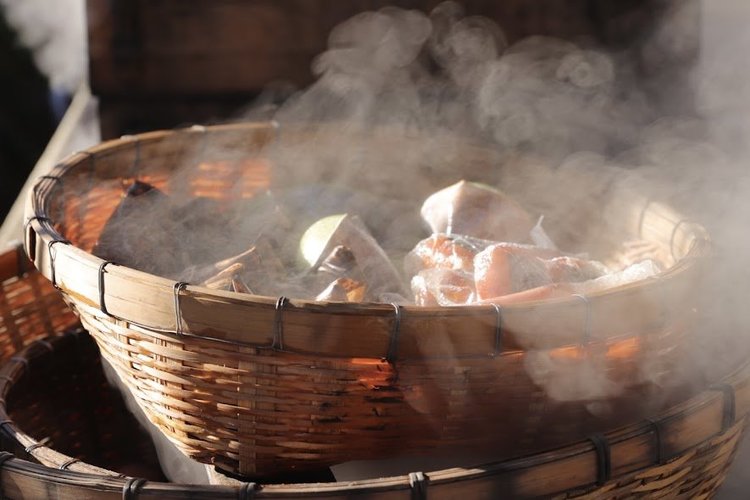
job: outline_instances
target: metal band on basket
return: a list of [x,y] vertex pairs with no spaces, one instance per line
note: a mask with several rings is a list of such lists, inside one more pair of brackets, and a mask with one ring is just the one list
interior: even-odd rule
[[48,244],[48,251],[50,262],[50,280],[54,288],[60,290],[60,288],[57,284],[56,279],[55,260],[56,256],[56,252],[53,253],[53,246],[58,243],[69,244],[71,243],[67,240],[63,239],[52,239]]
[[674,225],[670,239],[670,254],[674,260],[679,260],[675,256],[674,248],[674,244],[676,236],[682,224],[689,223],[690,221],[686,219],[681,219]]
[[46,437],[41,440],[30,445],[24,449],[25,452],[30,455],[35,450],[44,447],[50,442],[50,437]]
[[411,500],[427,500],[428,477],[422,472],[413,472],[408,475],[409,484],[411,489]]
[[76,458],[72,458],[62,463],[59,467],[60,470],[66,470],[71,466],[76,463],[80,462],[82,461]]
[[665,462],[665,454],[663,448],[662,430],[660,421],[648,419],[645,421],[649,424],[653,431],[655,443],[654,447],[655,449],[655,463],[662,466]]
[[597,476],[596,485],[601,486],[611,479],[611,450],[607,438],[603,435],[598,433],[589,436],[588,439],[594,446],[597,457]]
[[180,292],[189,284],[184,282],[177,282],[174,286],[174,298],[175,320],[175,333],[180,336],[184,335],[183,334],[182,327],[182,316],[180,302],[179,298],[180,296]]
[[256,497],[259,487],[257,483],[253,482],[249,482],[241,485],[238,490],[238,500],[251,500]]
[[392,303],[395,313],[394,321],[389,342],[388,351],[385,358],[387,362],[392,363],[396,361],[398,353],[400,331],[402,315],[402,311],[401,306],[395,303]]
[[725,383],[718,383],[709,387],[709,390],[721,392],[723,393],[723,403],[722,426],[722,433],[726,431],[736,423],[736,400],[735,389],[731,384]]
[[24,365],[24,369],[27,369],[29,365],[29,361],[26,359],[22,357],[18,356],[12,356],[9,361],[15,362],[16,363]]
[[42,346],[50,352],[54,352],[54,348],[51,343],[45,340],[41,339],[34,341],[33,345],[40,345]]
[[271,347],[275,350],[283,350],[284,346],[283,337],[283,324],[282,317],[283,309],[288,302],[288,298],[284,296],[279,296],[275,305],[274,330],[274,334]]
[[588,298],[581,294],[575,294],[572,296],[584,302],[585,308],[584,329],[581,344],[585,346],[590,342],[591,338],[591,311],[590,302]]
[[146,482],[146,479],[140,478],[134,478],[130,477],[125,483],[122,490],[122,500],[135,500],[140,490]]
[[115,263],[109,261],[105,261],[100,265],[98,275],[99,302],[100,310],[109,317],[113,317],[108,311],[106,307],[105,300],[105,290],[104,279],[105,269],[107,265]]
[[502,353],[503,347],[503,341],[502,318],[502,309],[500,305],[496,304],[492,304],[493,307],[496,313],[496,324],[495,329],[494,350],[491,357],[495,357]]

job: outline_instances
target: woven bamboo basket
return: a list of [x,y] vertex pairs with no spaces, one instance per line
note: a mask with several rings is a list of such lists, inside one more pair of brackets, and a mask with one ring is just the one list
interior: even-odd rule
[[[269,160],[267,154],[280,140],[318,142],[338,131],[325,127],[280,129],[273,124],[241,124],[151,133],[111,141],[70,157],[37,183],[28,203],[25,249],[39,270],[60,288],[149,418],[189,456],[233,473],[256,477],[283,470],[313,468],[350,460],[386,457],[398,453],[417,455],[442,450],[491,448],[512,456],[563,444],[575,436],[633,420],[639,412],[659,409],[643,403],[654,388],[644,380],[642,366],[661,375],[659,400],[664,404],[677,398],[682,377],[676,375],[685,354],[696,280],[709,245],[703,230],[666,206],[647,200],[636,190],[607,186],[586,219],[590,248],[605,248],[614,238],[647,240],[667,253],[670,268],[658,277],[593,295],[503,307],[422,308],[384,304],[337,304],[220,292],[159,277],[101,260],[90,253],[105,222],[118,204],[124,184],[137,178],[183,196],[208,196],[221,200],[251,196],[259,190],[285,181],[308,182],[287,165]],[[422,196],[461,177],[484,178],[499,169],[493,152],[458,141],[431,141],[427,148],[414,138],[372,131],[347,137],[347,142],[389,153],[396,172],[405,151],[425,153],[421,187],[372,183],[372,190],[389,190],[393,196]],[[584,401],[557,402],[525,372],[525,358],[529,352],[560,353],[572,366],[596,358],[601,372],[627,389],[608,400],[608,418],[594,417]],[[203,155],[188,175],[169,177],[198,151]],[[365,162],[361,167],[377,177],[382,171]],[[471,172],[455,173],[456,164],[471,165]],[[616,220],[617,235],[607,234],[610,220]],[[360,183],[359,172],[350,180]]]
[[[122,466],[111,458],[136,456],[144,465],[153,460],[152,451],[142,446],[132,433],[130,441],[106,438],[112,432],[128,436],[129,426],[120,430],[84,425],[66,419],[55,429],[45,424],[70,411],[84,413],[101,411],[103,403],[92,399],[66,401],[58,396],[54,403],[43,404],[33,395],[23,393],[31,386],[49,392],[50,376],[67,391],[100,393],[104,378],[91,338],[73,331],[66,335],[35,342],[0,369],[0,393],[8,402],[0,401],[3,442],[17,454],[0,453],[0,492],[6,497],[17,499],[114,499],[124,498],[185,499],[313,498],[340,499],[357,497],[388,500],[423,498],[573,498],[590,499],[663,498],[710,498],[722,484],[742,436],[750,406],[750,366],[743,366],[710,388],[638,424],[631,424],[557,449],[519,459],[466,468],[458,468],[347,483],[279,484],[241,483],[229,486],[189,486],[146,480],[147,476],[123,476],[124,469],[108,470],[82,460],[97,460],[97,465]],[[58,447],[89,440],[99,442],[103,450],[75,447],[65,453],[55,451]],[[33,410],[41,414],[36,418],[19,420]],[[42,465],[19,457],[40,461]],[[114,417],[110,413],[99,418]]]
[[65,303],[62,296],[47,279],[40,275],[24,254],[22,245],[0,253],[0,359],[4,360],[9,358],[29,343],[52,335],[78,323],[77,317]]

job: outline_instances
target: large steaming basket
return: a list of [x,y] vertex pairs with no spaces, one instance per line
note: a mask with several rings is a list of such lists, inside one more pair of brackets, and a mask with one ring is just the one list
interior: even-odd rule
[[[149,418],[189,456],[238,474],[261,475],[291,468],[314,468],[349,460],[424,453],[463,447],[500,449],[498,458],[567,442],[573,437],[637,417],[633,412],[656,410],[635,404],[655,389],[643,381],[643,365],[665,376],[660,401],[668,402],[683,381],[677,374],[687,347],[695,281],[709,245],[702,229],[666,206],[646,200],[637,190],[613,187],[597,203],[601,210],[591,215],[592,227],[601,212],[617,222],[622,239],[645,239],[667,250],[675,264],[659,277],[590,296],[504,307],[422,308],[384,304],[334,304],[235,294],[179,283],[104,261],[89,253],[107,219],[119,201],[123,184],[137,177],[168,191],[217,197],[249,196],[286,175],[263,158],[264,149],[281,135],[310,134],[306,128],[279,131],[273,124],[241,124],[151,133],[110,141],[68,158],[37,183],[28,202],[25,248],[36,267],[62,291]],[[525,361],[530,353],[560,353],[574,365],[597,358],[606,374],[627,390],[605,400],[609,413],[597,416],[586,408],[589,401],[555,402],[525,371]],[[451,180],[450,162],[472,162],[480,172],[497,162],[492,152],[463,144],[455,155],[434,155],[437,188]],[[197,145],[205,145],[202,165],[190,179],[167,179]],[[393,151],[406,150],[415,139],[373,132],[364,139]]]

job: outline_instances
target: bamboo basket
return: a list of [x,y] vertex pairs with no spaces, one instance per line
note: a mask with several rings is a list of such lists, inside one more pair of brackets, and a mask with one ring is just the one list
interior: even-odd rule
[[[561,448],[517,459],[467,468],[458,468],[346,483],[280,484],[244,483],[220,486],[192,486],[150,481],[141,476],[122,477],[123,470],[107,470],[81,461],[85,453],[72,457],[52,449],[67,440],[103,439],[92,434],[114,432],[104,427],[83,426],[67,421],[55,433],[52,443],[30,437],[47,435],[49,428],[37,425],[71,409],[68,403],[42,405],[18,390],[27,387],[49,385],[49,375],[71,388],[98,391],[105,378],[101,370],[86,370],[87,376],[77,377],[78,363],[92,367],[98,366],[96,351],[88,336],[71,331],[67,335],[35,342],[0,369],[0,395],[8,399],[10,418],[4,400],[0,402],[4,442],[19,455],[3,452],[0,456],[0,491],[7,497],[17,499],[176,499],[318,498],[323,499],[367,498],[375,500],[477,498],[573,498],[588,499],[667,498],[710,498],[722,484],[742,436],[750,409],[750,365],[742,367],[708,389],[644,421],[599,434]],[[105,440],[101,443],[112,446],[111,453],[131,454],[137,448],[140,461],[147,463],[154,458],[132,438],[128,447],[124,440]],[[16,423],[10,419],[34,409],[43,414],[38,418]],[[90,399],[75,411],[88,412],[101,407],[100,402]],[[79,429],[81,436],[65,438],[65,432]],[[47,466],[24,460],[20,456],[40,461]]]
[[[498,307],[421,308],[386,304],[338,304],[236,294],[180,283],[101,260],[89,253],[109,215],[119,202],[123,184],[137,178],[170,192],[226,199],[246,196],[285,180],[309,181],[283,164],[269,162],[267,154],[280,140],[318,142],[338,132],[332,126],[279,128],[274,124],[240,124],[150,133],[111,141],[68,158],[35,185],[27,207],[25,250],[40,271],[59,287],[149,418],[190,457],[232,473],[257,477],[284,470],[315,468],[349,460],[387,457],[397,453],[417,455],[442,450],[493,448],[508,457],[570,442],[571,437],[613,427],[659,409],[644,403],[656,389],[643,378],[642,366],[661,375],[658,400],[664,405],[676,400],[686,379],[678,374],[688,345],[695,286],[709,243],[704,231],[667,207],[644,198],[638,190],[607,186],[588,215],[589,245],[606,247],[608,220],[616,220],[618,238],[643,238],[666,251],[671,268],[656,278],[589,296]],[[400,158],[410,151],[425,153],[422,186],[374,183],[373,190],[390,190],[394,196],[426,194],[462,176],[485,179],[499,161],[493,152],[461,142],[431,141],[426,148],[417,139],[389,133],[367,131],[345,137],[349,144],[390,152],[393,170],[398,171]],[[586,407],[592,401],[558,402],[528,376],[524,363],[529,353],[560,353],[573,366],[595,358],[602,372],[627,389],[607,399],[607,417],[594,416]],[[187,176],[169,181],[169,174],[198,152],[203,156]],[[357,183],[365,172],[386,175],[365,162],[351,179]],[[457,164],[471,165],[472,172],[455,173]]]
[[6,360],[29,343],[55,334],[79,322],[73,311],[65,304],[62,296],[47,279],[40,275],[24,254],[22,245],[0,253],[0,360]]

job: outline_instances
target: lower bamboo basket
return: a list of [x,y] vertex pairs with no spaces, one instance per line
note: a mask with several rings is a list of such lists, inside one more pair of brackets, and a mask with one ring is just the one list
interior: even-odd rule
[[47,279],[40,275],[25,255],[21,246],[0,253],[0,359],[4,360],[12,356],[26,345],[35,340],[53,335],[78,323],[78,319],[71,309],[65,303],[62,296]]
[[[602,433],[565,447],[519,459],[470,467],[427,472],[416,471],[410,475],[344,483],[280,484],[241,483],[230,486],[189,486],[146,480],[159,473],[153,466],[154,452],[136,438],[137,434],[117,412],[102,412],[105,404],[92,397],[75,397],[79,393],[102,394],[104,379],[94,343],[79,329],[60,336],[34,342],[0,368],[0,414],[3,443],[11,452],[0,452],[0,494],[13,499],[115,499],[126,498],[183,499],[316,498],[339,499],[361,497],[374,500],[474,498],[478,499],[547,497],[596,499],[653,498],[710,498],[722,484],[742,436],[750,406],[750,365],[743,366],[709,389],[641,423]],[[90,425],[65,417],[70,413],[94,415],[88,422],[111,422],[107,425]],[[139,471],[121,468],[136,458],[141,464]],[[98,442],[99,450],[75,443]],[[61,393],[45,402],[39,396]],[[114,409],[118,402],[104,398]],[[99,466],[88,463],[84,460],[96,460]],[[117,467],[115,472],[100,466]],[[112,439],[113,434],[129,439]]]

